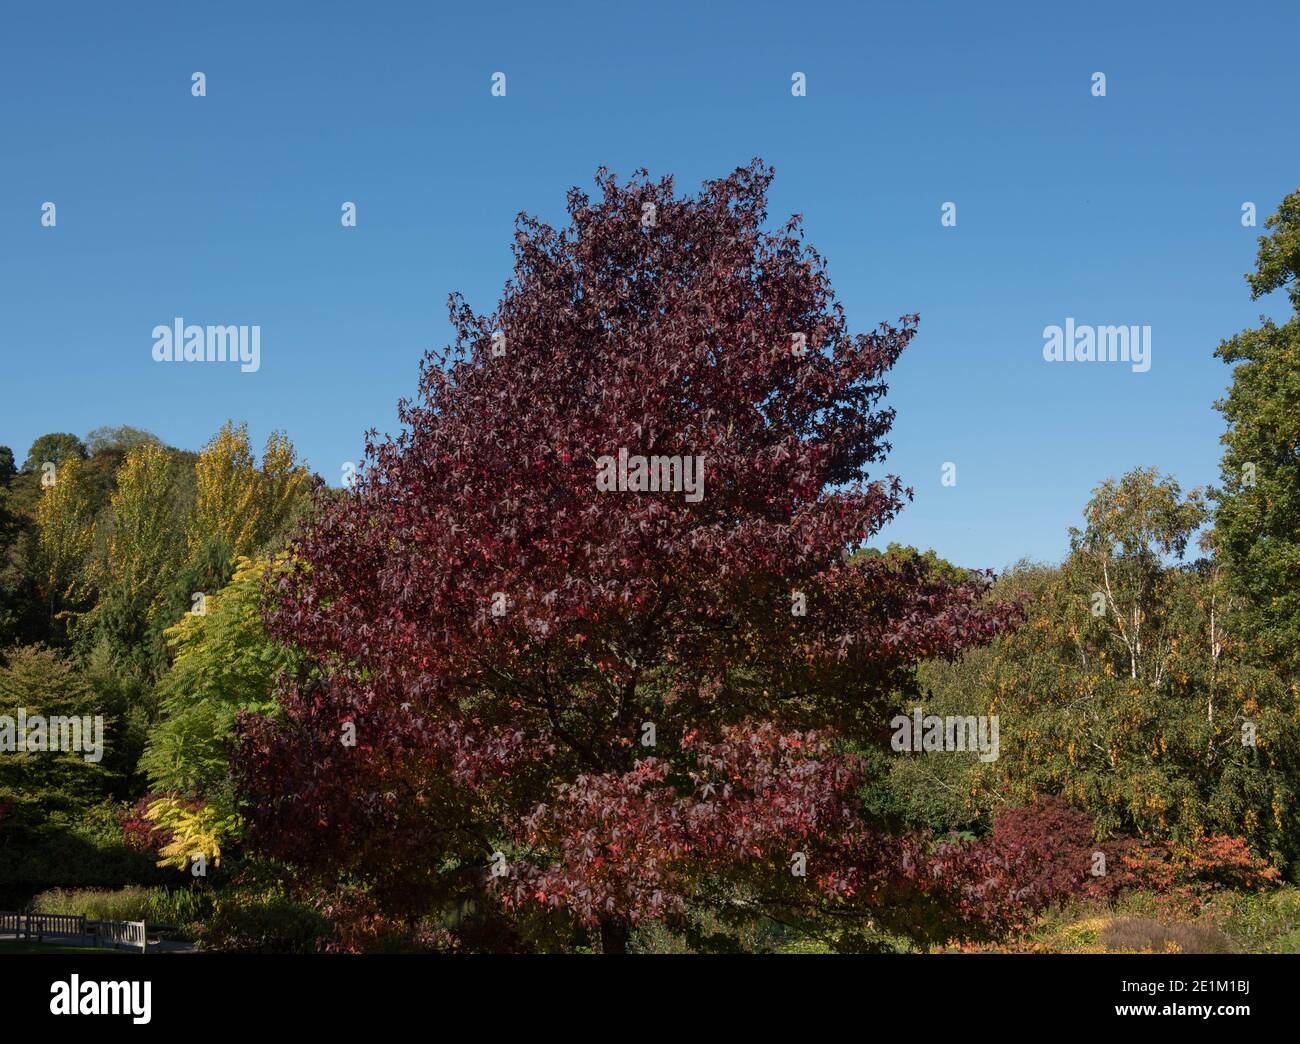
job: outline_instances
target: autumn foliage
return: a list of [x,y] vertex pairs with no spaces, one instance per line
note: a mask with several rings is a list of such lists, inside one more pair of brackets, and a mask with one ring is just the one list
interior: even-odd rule
[[[922,657],[951,657],[1016,621],[1017,606],[988,601],[986,575],[943,575],[922,561],[849,554],[899,512],[909,494],[895,478],[874,476],[894,414],[881,405],[885,375],[915,334],[916,317],[851,335],[820,256],[803,240],[798,219],[764,232],[769,170],[756,163],[681,199],[670,182],[598,174],[599,199],[572,190],[565,229],[518,218],[514,273],[495,312],[481,316],[453,295],[454,351],[424,359],[417,398],[400,404],[401,435],[369,439],[367,465],[355,490],[321,504],[295,549],[297,568],[277,579],[272,631],[313,658],[314,677],[280,692],[281,717],[247,720],[236,771],[249,808],[251,837],[260,850],[303,866],[326,886],[359,881],[387,913],[420,918],[469,895],[480,912],[527,934],[540,914],[549,931],[590,931],[607,951],[624,948],[630,928],[644,917],[683,922],[700,906],[729,917],[771,912],[842,941],[870,925],[924,938],[1000,924],[1008,870],[995,847],[891,837],[862,816],[857,798],[864,770],[852,751],[886,736],[890,699]],[[597,492],[596,458],[619,452],[704,457],[705,494]]]
[[1216,890],[1259,892],[1279,883],[1281,875],[1277,869],[1253,853],[1243,838],[1208,835],[1191,844],[1181,844],[1165,841],[1136,848],[1125,857],[1123,864],[1123,879],[1127,887],[1147,889],[1157,894],[1162,905],[1177,914],[1197,913]]

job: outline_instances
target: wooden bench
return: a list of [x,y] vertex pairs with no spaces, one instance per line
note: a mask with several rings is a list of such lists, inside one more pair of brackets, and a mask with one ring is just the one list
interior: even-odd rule
[[115,921],[101,920],[94,925],[97,945],[115,948],[127,948],[138,949],[142,953],[147,953],[150,943],[157,945],[158,939],[150,940],[147,933],[147,927],[145,921]]
[[7,911],[0,911],[0,934],[13,934],[21,940],[43,942],[46,936],[75,936],[84,941],[87,933],[86,916]]
[[84,915],[64,915],[29,912],[0,911],[0,935],[12,934],[20,940],[42,943],[48,938],[52,941],[66,941],[75,936],[84,944],[101,947],[138,949],[142,953],[147,953],[150,947],[159,948],[160,938],[149,938],[146,922],[101,920],[88,922]]

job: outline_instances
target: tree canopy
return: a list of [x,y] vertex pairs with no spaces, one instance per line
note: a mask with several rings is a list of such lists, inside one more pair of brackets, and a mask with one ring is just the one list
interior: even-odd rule
[[[841,741],[881,733],[888,694],[924,656],[949,656],[987,640],[1016,619],[1016,606],[986,601],[987,576],[947,576],[921,558],[905,561],[848,553],[893,517],[908,497],[897,479],[869,474],[888,449],[884,376],[914,335],[916,317],[851,335],[820,258],[795,221],[764,231],[770,171],[756,162],[684,199],[665,181],[598,175],[599,198],[569,193],[570,226],[558,230],[525,216],[517,222],[514,275],[494,313],[480,316],[454,295],[449,307],[458,335],[453,357],[425,359],[417,400],[401,405],[402,436],[371,442],[362,480],[354,493],[323,506],[280,583],[273,633],[309,653],[320,676],[282,694],[283,719],[252,719],[238,765],[257,843],[328,878],[354,874],[409,914],[451,895],[489,893],[518,933],[533,910],[562,910],[618,950],[641,917],[683,918],[699,896],[736,913],[769,908],[842,932],[829,907],[857,914],[855,933],[884,918],[910,934],[926,935],[913,913],[929,903],[937,920],[978,919],[956,872],[938,880],[901,856],[903,841],[877,836],[855,811],[860,766]],[[601,493],[600,459],[622,454],[698,460],[704,493]],[[917,907],[882,902],[890,891],[914,894]],[[806,856],[807,879],[790,870]]]
[[1255,299],[1285,288],[1295,314],[1281,324],[1268,320],[1221,343],[1216,354],[1234,367],[1228,395],[1216,404],[1230,427],[1225,434],[1216,528],[1221,552],[1241,599],[1241,623],[1267,661],[1276,664],[1293,679],[1300,677],[1300,192],[1289,194],[1266,223],[1271,232],[1260,238],[1256,271],[1245,276]]

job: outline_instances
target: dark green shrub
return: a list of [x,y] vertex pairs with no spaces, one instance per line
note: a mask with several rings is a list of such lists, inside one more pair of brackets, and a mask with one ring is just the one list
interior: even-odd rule
[[317,951],[319,942],[329,929],[325,918],[311,905],[291,897],[279,886],[252,888],[233,888],[217,895],[212,917],[199,928],[198,939],[203,948],[228,952],[259,953],[308,953]]

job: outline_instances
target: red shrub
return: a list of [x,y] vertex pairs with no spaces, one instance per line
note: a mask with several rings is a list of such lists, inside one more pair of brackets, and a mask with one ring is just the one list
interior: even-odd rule
[[1020,879],[1026,896],[1046,906],[1080,894],[1098,897],[1112,896],[1125,885],[1124,873],[1125,857],[1135,848],[1135,842],[1126,838],[1116,838],[1101,842],[1094,841],[1095,824],[1091,814],[1070,804],[1061,797],[1050,796],[1038,799],[1030,805],[1002,812],[994,824],[993,839],[1002,847]]
[[1165,842],[1141,847],[1129,853],[1124,860],[1124,874],[1127,886],[1143,888],[1158,893],[1165,905],[1190,913],[1197,912],[1214,891],[1226,889],[1257,891],[1268,887],[1280,878],[1280,872],[1266,861],[1254,855],[1243,838],[1211,835],[1188,845]]
[[119,814],[118,821],[128,846],[139,851],[147,851],[156,853],[171,840],[171,832],[157,828],[146,816],[147,809],[161,795],[153,794],[146,794],[129,809]]

